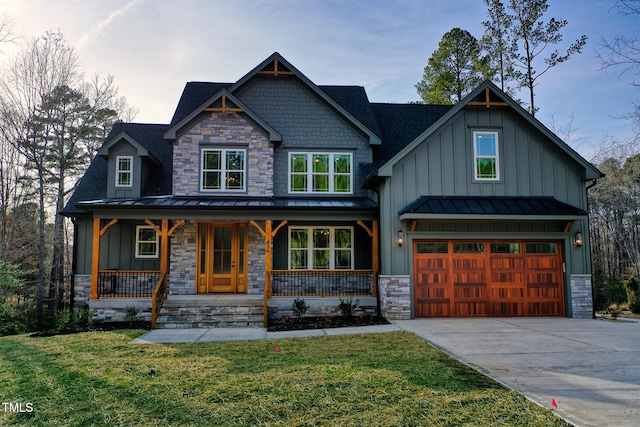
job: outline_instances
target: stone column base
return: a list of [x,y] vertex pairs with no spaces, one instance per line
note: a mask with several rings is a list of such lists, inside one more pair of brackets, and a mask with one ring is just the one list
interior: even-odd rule
[[378,286],[381,309],[381,315],[387,319],[392,320],[406,320],[411,319],[411,281],[409,275],[380,275],[378,281]]

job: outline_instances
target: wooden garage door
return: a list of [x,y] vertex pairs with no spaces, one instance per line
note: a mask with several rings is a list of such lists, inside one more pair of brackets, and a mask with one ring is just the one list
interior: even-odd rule
[[564,293],[561,248],[561,241],[425,241],[414,241],[414,304],[416,317],[524,316],[564,316]]

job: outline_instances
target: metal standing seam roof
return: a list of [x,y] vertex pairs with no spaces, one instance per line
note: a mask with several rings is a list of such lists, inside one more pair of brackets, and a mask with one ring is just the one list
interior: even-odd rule
[[509,196],[491,196],[487,197],[475,196],[422,196],[399,211],[399,215],[408,214],[481,215],[515,215],[576,216],[587,215],[587,212],[548,196],[527,197]]
[[127,209],[231,209],[289,209],[314,210],[318,208],[344,210],[375,210],[378,206],[373,200],[366,198],[338,198],[332,199],[316,198],[312,199],[300,198],[246,198],[176,197],[166,196],[168,197],[151,197],[136,199],[107,199],[86,201],[76,204],[79,209],[116,209],[120,208]]

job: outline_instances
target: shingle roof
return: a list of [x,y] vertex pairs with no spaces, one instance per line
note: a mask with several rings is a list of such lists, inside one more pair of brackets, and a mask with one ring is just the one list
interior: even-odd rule
[[383,137],[379,128],[378,123],[372,109],[364,87],[358,86],[317,86],[364,125],[372,131],[379,137]]
[[[123,132],[127,134],[148,150],[161,164],[153,167],[146,184],[142,191],[143,196],[171,194],[172,190],[172,165],[173,155],[172,146],[163,139],[163,134],[168,129],[168,125],[131,123],[116,123],[105,140],[108,141]],[[78,184],[76,189],[63,210],[64,214],[84,213],[84,211],[76,207],[77,203],[87,200],[103,199],[107,198],[107,160],[97,155],[91,163],[85,174]]]
[[186,117],[210,98],[221,90],[230,88],[234,83],[195,82],[187,82],[170,123],[171,127]]
[[455,215],[459,214],[480,215],[538,215],[561,216],[577,216],[588,215],[585,211],[547,196],[532,197],[504,196],[422,196],[399,211],[399,215],[408,214],[436,214]]
[[386,162],[426,130],[454,106],[447,105],[403,104],[373,103],[371,106],[382,133],[383,144],[374,148],[374,165],[380,165]]

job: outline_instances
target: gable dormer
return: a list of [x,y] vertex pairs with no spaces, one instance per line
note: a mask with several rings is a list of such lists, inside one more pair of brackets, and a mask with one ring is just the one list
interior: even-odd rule
[[125,132],[121,132],[114,137],[105,142],[97,154],[108,161],[107,186],[107,198],[136,198],[141,197],[143,189],[146,183],[152,165],[159,165],[160,163],[149,151],[132,137]]

